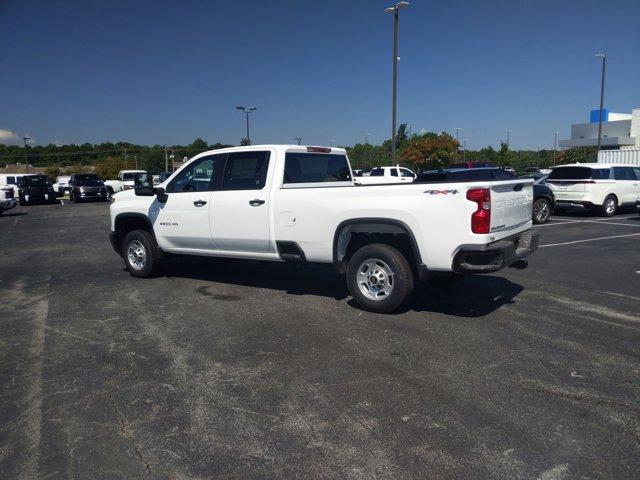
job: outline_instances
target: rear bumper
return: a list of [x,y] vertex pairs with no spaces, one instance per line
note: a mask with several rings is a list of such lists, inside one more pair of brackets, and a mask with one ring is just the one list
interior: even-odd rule
[[455,255],[452,266],[452,271],[459,273],[490,273],[513,265],[517,262],[524,259],[537,250],[539,241],[539,231],[528,230],[514,236],[485,245],[463,245]]

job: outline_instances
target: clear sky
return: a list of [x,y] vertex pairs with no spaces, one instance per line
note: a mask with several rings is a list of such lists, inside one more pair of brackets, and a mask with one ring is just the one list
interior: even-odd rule
[[[217,1],[100,1],[0,0],[0,129],[32,136],[39,144],[123,141],[145,144],[185,144],[197,137],[213,142],[239,143],[244,134],[244,117],[233,108],[240,103],[258,107],[252,118],[253,143],[293,143],[293,137],[303,136],[303,143],[344,145],[363,141],[366,131],[372,144],[390,138],[392,18],[382,10],[391,3],[379,0]],[[600,64],[594,53],[601,51],[608,53],[606,108],[625,113],[640,105],[640,0],[468,0],[434,1],[414,0],[400,15],[398,120],[418,130],[449,131],[461,127],[471,149],[497,144],[510,128],[513,148],[552,146],[554,129],[567,138],[570,124],[588,120],[588,111],[598,107]]]

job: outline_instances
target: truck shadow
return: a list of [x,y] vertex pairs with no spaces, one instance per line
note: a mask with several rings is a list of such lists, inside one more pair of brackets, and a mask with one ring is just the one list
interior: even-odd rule
[[428,281],[421,283],[418,287],[412,299],[407,305],[406,309],[421,312],[433,312],[462,317],[481,317],[491,313],[504,305],[515,303],[513,299],[524,289],[521,285],[512,282],[504,277],[487,275],[469,275],[462,280],[450,286]]
[[[291,295],[313,295],[342,300],[350,296],[343,276],[337,275],[331,267],[319,265],[308,265],[300,266],[282,263],[199,257],[177,256],[168,258],[163,263],[161,275],[168,277],[186,278],[219,283],[283,291]],[[441,313],[448,315],[464,317],[482,317],[507,304],[514,303],[513,300],[524,288],[500,276],[478,275],[471,275],[452,285],[444,285],[434,281],[423,282],[418,285],[414,294],[405,307],[396,313],[400,314],[408,311]],[[205,288],[198,292],[205,296],[215,296],[215,289]],[[221,298],[221,300],[243,300],[235,296],[231,298]],[[349,305],[358,308],[353,300],[348,300]]]

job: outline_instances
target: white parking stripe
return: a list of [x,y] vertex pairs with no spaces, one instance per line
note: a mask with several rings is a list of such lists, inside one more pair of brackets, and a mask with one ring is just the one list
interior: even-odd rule
[[631,233],[633,234],[628,234],[612,236],[600,237],[588,239],[565,242],[560,243],[552,244],[541,245],[539,248],[558,246],[573,244],[588,242],[609,239],[628,237],[640,235],[640,233]]
[[555,221],[557,222],[543,224],[539,225],[534,225],[535,228],[542,227],[553,226],[567,224],[581,223],[581,221]]
[[[640,223],[635,224],[627,223],[611,222],[609,222],[605,225],[618,225],[623,226],[640,227]],[[599,224],[603,222],[592,220],[586,220],[581,222],[582,223],[594,223]]]

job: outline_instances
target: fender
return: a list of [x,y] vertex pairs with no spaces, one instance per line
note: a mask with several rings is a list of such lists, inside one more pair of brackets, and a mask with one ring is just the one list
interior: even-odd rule
[[420,251],[415,237],[410,227],[405,223],[399,220],[386,218],[365,217],[367,218],[358,218],[345,220],[338,225],[334,234],[333,243],[333,263],[336,271],[340,271],[339,265],[340,261],[338,258],[338,245],[339,235],[345,227],[354,225],[372,223],[390,225],[399,228],[408,236],[418,271],[423,270],[426,268],[421,259]]
[[148,216],[144,214],[140,213],[132,212],[124,212],[116,215],[114,222],[114,227],[117,232],[117,228],[119,221],[131,219],[134,220],[139,220],[143,221],[148,228],[150,232],[154,233],[153,226]]

